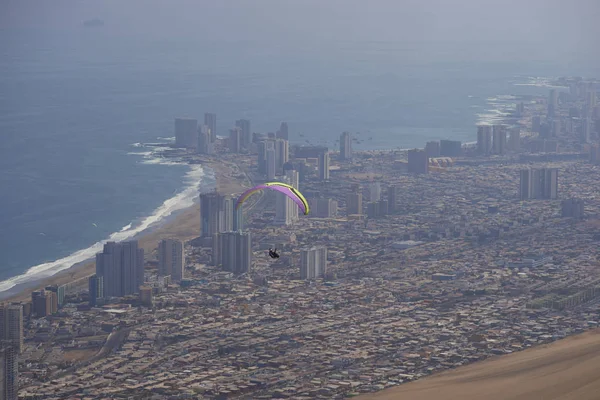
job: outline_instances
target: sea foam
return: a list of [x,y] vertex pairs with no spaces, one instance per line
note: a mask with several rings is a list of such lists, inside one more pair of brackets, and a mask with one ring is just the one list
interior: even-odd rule
[[[104,240],[97,242],[89,247],[75,252],[68,256],[54,261],[48,262],[31,267],[25,273],[4,281],[0,282],[0,292],[6,291],[17,285],[49,277],[74,265],[93,258],[96,253],[102,251],[103,245],[109,241],[121,241],[128,240],[151,227],[155,226],[175,212],[192,206],[197,197],[203,178],[206,174],[201,165],[193,164],[185,177],[186,185],[182,191],[162,203],[151,215],[139,220],[139,223],[133,222],[126,225],[117,232],[112,233],[109,237]],[[155,152],[145,151],[133,154],[145,157],[144,163],[168,165],[182,165],[182,163],[166,158],[156,157]],[[135,143],[133,147],[143,147],[145,146]]]

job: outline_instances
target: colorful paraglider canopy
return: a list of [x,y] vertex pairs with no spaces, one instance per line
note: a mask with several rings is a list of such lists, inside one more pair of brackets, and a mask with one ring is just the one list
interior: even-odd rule
[[309,206],[307,201],[301,193],[296,189],[292,186],[284,183],[278,182],[266,182],[268,183],[260,184],[252,188],[245,191],[238,199],[236,205],[236,210],[254,193],[264,189],[269,189],[277,191],[287,196],[293,200],[299,207],[303,212],[304,215],[308,215],[309,211]]

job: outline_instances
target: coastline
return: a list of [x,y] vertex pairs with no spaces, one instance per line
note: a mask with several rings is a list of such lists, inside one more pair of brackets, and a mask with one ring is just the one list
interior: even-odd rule
[[[155,251],[160,241],[164,238],[175,238],[185,242],[198,236],[200,223],[200,207],[197,201],[193,205],[174,213],[161,224],[150,228],[129,240],[138,240],[140,247],[144,249],[145,254],[150,254]],[[70,267],[51,276],[23,283],[9,289],[6,297],[1,298],[0,302],[25,302],[29,300],[32,292],[41,288],[52,285],[62,285],[74,282],[88,277],[94,274],[96,262],[92,259],[75,264]],[[214,173],[217,189],[221,192],[228,193],[239,193],[246,187],[235,178],[231,177],[232,165],[228,161],[211,159],[202,161],[203,168],[211,169]]]

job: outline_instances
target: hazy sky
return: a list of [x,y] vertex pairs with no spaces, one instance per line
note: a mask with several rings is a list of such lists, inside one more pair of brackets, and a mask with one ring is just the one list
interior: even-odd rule
[[483,42],[506,41],[518,41],[535,44],[559,52],[599,53],[597,41],[600,36],[600,0],[332,0],[86,0],[54,0],[50,1],[12,0],[0,0],[0,27],[33,27],[57,29],[72,29],[80,26],[82,21],[96,17],[104,19],[108,28],[117,33],[164,37],[185,37],[213,40],[293,40],[316,44],[332,40],[423,41]]

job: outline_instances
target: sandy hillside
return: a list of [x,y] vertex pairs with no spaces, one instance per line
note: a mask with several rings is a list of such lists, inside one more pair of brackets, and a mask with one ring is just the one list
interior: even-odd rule
[[475,400],[600,400],[600,329],[549,344],[506,356],[498,357],[425,378],[418,381],[392,388],[373,394],[359,396],[358,399],[395,400],[437,400],[450,399]]

